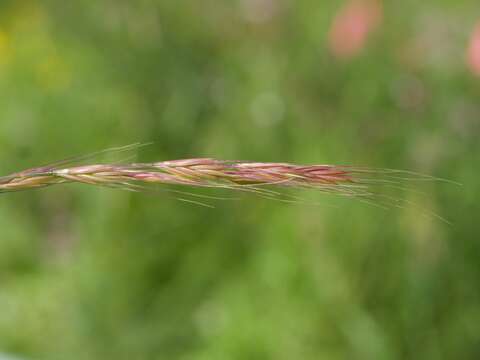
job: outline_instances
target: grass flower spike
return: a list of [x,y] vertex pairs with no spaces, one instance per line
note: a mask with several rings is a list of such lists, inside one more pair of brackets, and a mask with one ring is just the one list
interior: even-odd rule
[[[210,188],[234,190],[253,193],[269,198],[286,201],[294,201],[299,199],[280,192],[274,188],[305,188],[338,195],[358,198],[365,202],[382,207],[402,207],[409,202],[378,192],[379,187],[385,187],[402,190],[408,187],[404,183],[413,180],[443,180],[429,176],[407,171],[384,169],[375,169],[333,165],[299,165],[287,163],[255,162],[219,160],[211,158],[197,158],[146,163],[106,163],[75,166],[69,165],[106,152],[121,152],[131,150],[142,145],[136,144],[126,147],[105,150],[98,153],[45,166],[26,170],[0,178],[0,192],[20,191],[67,183],[81,183],[92,185],[118,188],[135,191],[151,190],[151,185],[178,185],[196,188]],[[204,197],[208,196],[175,190],[168,190],[173,192],[191,196]],[[183,198],[179,200],[205,205],[205,204]]]
[[217,187],[244,188],[267,185],[298,187],[310,186],[327,188],[358,183],[353,170],[330,165],[318,165],[304,166],[282,163],[239,162],[219,160],[208,158],[199,158],[149,163],[136,163],[119,165],[99,164],[70,167],[44,167],[31,169],[0,178],[0,192],[16,191],[48,186],[63,183],[74,182],[106,186],[121,186],[134,189],[136,185],[151,183],[160,184],[174,184],[201,187]]

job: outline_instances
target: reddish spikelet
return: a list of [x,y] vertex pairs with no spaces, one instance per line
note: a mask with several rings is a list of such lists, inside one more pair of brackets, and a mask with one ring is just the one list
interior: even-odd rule
[[333,166],[325,165],[300,166],[284,163],[240,163],[235,165],[235,170],[231,171],[231,174],[237,177],[238,181],[246,180],[261,183],[266,183],[290,185],[292,186],[299,185],[337,184],[344,183],[353,182],[353,179],[349,173]]
[[266,163],[225,161],[208,158],[187,159],[159,162],[148,164],[142,163],[119,165],[100,164],[63,168],[46,167],[32,169],[10,175],[0,179],[0,191],[14,191],[68,182],[80,182],[95,185],[125,185],[139,183],[177,184],[183,185],[217,187],[229,186],[233,188],[240,186],[257,185],[295,186],[333,186],[357,182],[352,171],[331,165],[322,165],[302,166],[285,163]]
[[[208,158],[194,158],[150,163],[114,164],[100,164],[66,167],[55,165],[29,169],[0,178],[0,192],[19,191],[65,183],[79,183],[120,188],[131,190],[144,190],[148,184],[182,185],[196,187],[220,188],[251,192],[268,197],[277,198],[282,194],[264,187],[312,188],[322,192],[360,198],[365,201],[379,202],[374,189],[381,185],[396,189],[403,189],[403,181],[416,180],[440,180],[431,177],[406,171],[382,169],[373,169],[331,165],[299,165],[287,163],[278,163],[227,161]],[[381,200],[397,207],[399,200],[382,196]],[[58,163],[65,165],[68,161]],[[125,148],[119,148],[121,152]]]
[[[183,159],[150,163],[112,164],[99,164],[76,166],[66,166],[75,162],[79,162],[105,153],[117,153],[134,150],[147,144],[134,144],[127,146],[105,150],[89,155],[61,161],[51,165],[29,169],[0,178],[0,192],[20,191],[65,183],[82,183],[92,185],[112,187],[135,191],[146,190],[147,185],[154,184],[178,185],[236,190],[249,192],[266,197],[289,202],[299,199],[266,187],[312,188],[322,192],[357,198],[364,202],[384,208],[394,207],[401,208],[405,204],[412,204],[381,193],[375,190],[379,186],[403,190],[405,182],[415,180],[440,181],[445,180],[407,171],[384,169],[374,169],[332,165],[300,165],[284,163],[229,161],[206,158]],[[186,196],[211,197],[171,189],[170,191]],[[209,205],[180,197],[179,200],[206,206]],[[434,213],[423,211],[428,215],[436,217],[443,221],[448,222]]]

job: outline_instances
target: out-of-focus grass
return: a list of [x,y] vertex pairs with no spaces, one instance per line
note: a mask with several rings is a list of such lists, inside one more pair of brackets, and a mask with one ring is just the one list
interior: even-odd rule
[[[407,191],[401,196],[450,220],[450,226],[412,206],[386,211],[353,200],[337,199],[309,193],[302,195],[322,205],[286,204],[248,196],[239,201],[215,201],[215,210],[179,202],[167,194],[155,196],[89,188],[75,185],[1,196],[0,213],[0,350],[33,359],[328,359],[477,358],[480,351],[480,270],[478,232],[479,95],[479,81],[465,69],[463,53],[474,20],[475,1],[385,3],[385,20],[361,54],[349,61],[337,61],[327,52],[327,30],[340,4],[303,1],[137,1],[133,2],[89,1],[3,1],[0,8],[0,161],[4,173],[108,147],[142,141],[156,142],[139,154],[144,161],[194,156],[308,163],[336,163],[408,169],[456,180],[462,187],[435,182],[413,185],[427,195]],[[272,12],[260,16],[262,3]]]

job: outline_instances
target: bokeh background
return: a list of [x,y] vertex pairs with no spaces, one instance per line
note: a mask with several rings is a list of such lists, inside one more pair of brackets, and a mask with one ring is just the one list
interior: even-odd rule
[[[385,210],[351,199],[340,199],[310,192],[297,194],[308,201],[289,204],[247,195],[236,201],[213,200],[214,209],[184,203],[167,194],[139,194],[74,185],[0,196],[0,353],[19,359],[478,359],[480,355],[480,173],[480,34],[477,0],[329,1],[288,0],[86,1],[0,1],[0,165],[3,174],[73,156],[140,141],[155,143],[139,151],[137,159],[145,161],[206,156],[228,159],[346,164],[413,170],[461,182],[462,186],[433,181],[412,184],[397,196],[408,200],[402,207]],[[450,225],[420,209],[424,208],[449,220]]]

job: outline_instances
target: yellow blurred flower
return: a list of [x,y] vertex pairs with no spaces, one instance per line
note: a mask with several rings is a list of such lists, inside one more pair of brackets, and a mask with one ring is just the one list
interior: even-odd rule
[[0,29],[0,66],[2,66],[8,64],[11,57],[11,53],[12,53],[10,45],[10,38],[8,34],[4,31]]

